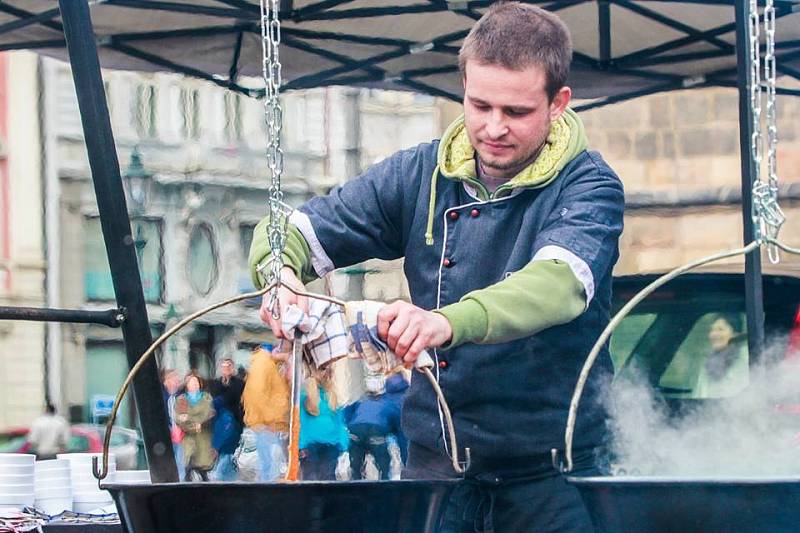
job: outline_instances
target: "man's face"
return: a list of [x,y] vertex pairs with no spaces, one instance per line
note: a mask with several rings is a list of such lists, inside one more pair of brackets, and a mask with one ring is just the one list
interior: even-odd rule
[[220,366],[221,376],[224,378],[230,378],[234,373],[234,369],[233,364],[229,361],[223,361]]
[[546,75],[543,69],[537,65],[532,65],[522,70],[512,70],[496,65],[482,64],[471,59],[466,65],[464,81],[465,94],[464,99],[465,125],[470,142],[477,152],[484,171],[493,177],[509,179],[534,160],[550,131],[551,122],[559,118],[569,102],[571,91],[568,87],[562,87],[550,103],[546,90]]

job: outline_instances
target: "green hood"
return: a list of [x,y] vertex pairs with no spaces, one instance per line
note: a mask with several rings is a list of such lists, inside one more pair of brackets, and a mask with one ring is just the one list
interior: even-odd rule
[[[569,108],[551,126],[551,130],[539,155],[535,161],[494,192],[493,197],[501,197],[518,188],[542,188],[552,182],[566,165],[587,148],[587,140],[584,127],[578,115]],[[439,172],[448,179],[464,181],[476,187],[484,200],[491,198],[477,175],[474,149],[470,143],[464,124],[463,115],[448,127],[441,139],[438,150],[437,161],[432,177],[428,222],[425,238],[428,245],[433,245],[432,230],[436,191],[436,182]]]

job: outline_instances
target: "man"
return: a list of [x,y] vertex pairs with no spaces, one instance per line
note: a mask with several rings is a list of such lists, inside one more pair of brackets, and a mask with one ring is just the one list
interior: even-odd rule
[[55,407],[51,404],[47,403],[44,413],[34,421],[28,435],[28,440],[31,446],[31,450],[36,454],[38,460],[54,459],[58,454],[66,451],[70,435],[69,425],[65,419],[56,413]]
[[[585,357],[608,321],[613,266],[617,259],[624,202],[622,184],[598,153],[588,151],[581,120],[568,107],[572,91],[566,85],[572,46],[566,26],[554,15],[531,5],[499,1],[488,10],[464,41],[458,58],[464,82],[464,117],[451,125],[440,140],[398,153],[369,169],[364,175],[302,206],[291,215],[282,281],[293,287],[331,270],[371,258],[403,258],[413,304],[396,302],[385,307],[379,317],[379,333],[394,351],[411,364],[423,348],[433,348],[439,382],[453,414],[459,446],[471,448],[472,460],[466,483],[454,492],[445,515],[445,531],[495,530],[500,531],[584,531],[592,527],[577,492],[551,464],[550,449],[562,449],[570,398]],[[403,408],[403,430],[410,442],[404,478],[457,477],[450,465],[448,440],[432,389],[416,372]],[[610,371],[610,358],[604,353],[584,393],[574,441],[576,471],[593,471],[594,452],[603,439],[604,416],[597,401],[602,370]],[[256,229],[250,258],[256,281],[263,285],[270,261],[264,221]],[[278,336],[283,333],[264,302],[260,314]],[[305,303],[285,288],[280,291],[281,306]]]
[[241,403],[242,396],[244,389],[244,382],[236,374],[234,362],[231,358],[226,357],[221,360],[219,367],[220,377],[212,382],[211,391],[214,401],[214,406],[217,416],[214,423],[212,445],[218,454],[217,463],[211,475],[212,479],[223,481],[232,481],[236,479],[236,471],[233,459],[243,428],[243,409]]

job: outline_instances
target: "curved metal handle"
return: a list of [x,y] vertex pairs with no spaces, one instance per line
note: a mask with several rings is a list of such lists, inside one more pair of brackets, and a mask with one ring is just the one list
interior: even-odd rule
[[[565,434],[565,456],[566,464],[560,468],[563,473],[569,472],[573,469],[572,450],[574,428],[581,396],[590,372],[602,348],[615,329],[630,312],[635,307],[645,298],[661,286],[680,275],[698,267],[715,261],[740,255],[745,255],[759,248],[762,243],[758,241],[753,241],[744,247],[708,256],[676,268],[653,281],[633,297],[611,320],[595,343],[584,364],[580,374],[571,400]],[[793,249],[770,239],[771,242],[787,252],[800,255],[800,250]],[[555,464],[558,454],[558,450],[554,448],[551,452]]]
[[[275,287],[274,283],[257,291],[239,295],[211,305],[188,316],[176,324],[156,339],[140,357],[136,363],[130,370],[116,396],[112,410],[106,424],[106,430],[103,442],[102,465],[100,465],[97,457],[92,457],[92,472],[99,483],[108,476],[108,459],[111,436],[118,409],[133,379],[142,367],[155,352],[166,340],[188,324],[200,317],[212,311],[230,304],[262,296]],[[470,453],[469,448],[465,449],[465,464],[463,468],[459,461],[457,444],[454,426],[450,412],[442,391],[433,375],[428,368],[420,369],[427,375],[430,382],[435,391],[445,417],[449,432],[453,454],[452,458],[454,470],[461,475],[469,468],[470,460]],[[328,301],[345,308],[345,302],[336,298],[300,291],[285,284],[281,285],[296,295]]]

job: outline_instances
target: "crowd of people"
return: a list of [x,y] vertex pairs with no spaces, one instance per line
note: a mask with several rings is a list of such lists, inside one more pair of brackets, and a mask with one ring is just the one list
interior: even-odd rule
[[[174,369],[162,370],[164,402],[169,414],[174,452],[182,480],[220,481],[257,480],[267,482],[282,479],[287,473],[291,406],[291,371],[288,354],[265,344],[254,349],[248,371],[238,374],[233,359],[224,357],[219,364],[218,378],[207,382],[194,371],[184,376]],[[409,380],[402,371],[391,375],[368,375],[365,380],[366,395],[346,406],[337,398],[330,366],[324,370],[308,372],[300,392],[299,419],[300,426],[299,439],[300,477],[305,480],[361,479],[367,475],[366,456],[371,454],[379,479],[391,479],[391,445],[397,445],[402,462],[406,455],[406,440],[400,428],[400,411]],[[248,462],[246,469],[254,471],[252,476],[246,475],[243,457],[254,450],[258,465]]]

